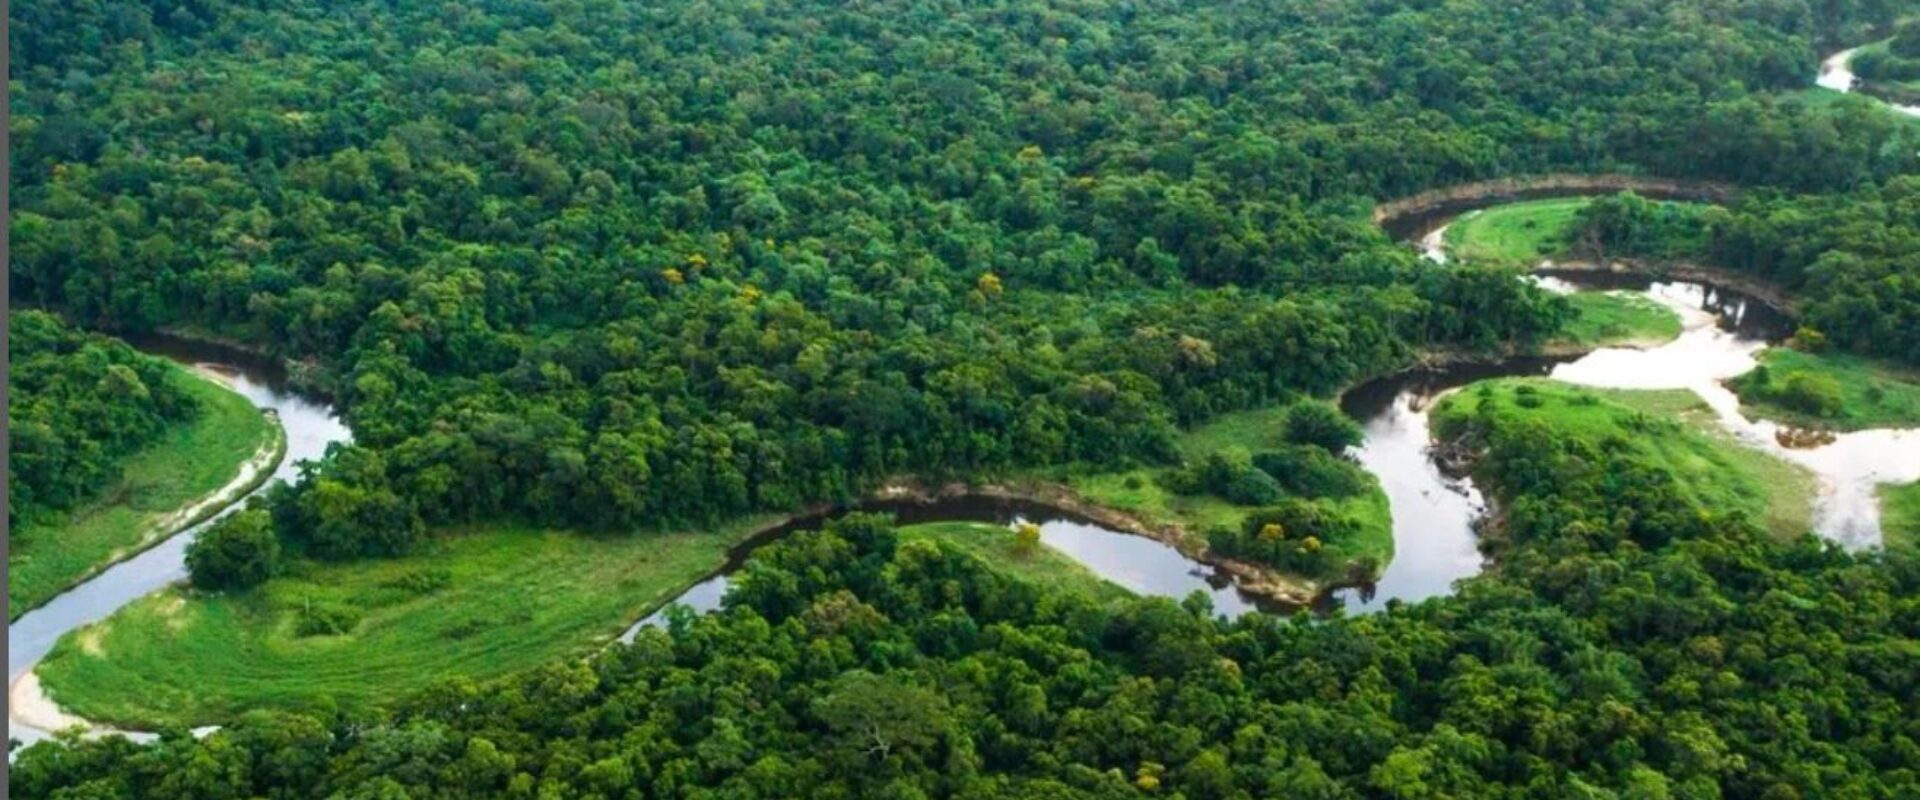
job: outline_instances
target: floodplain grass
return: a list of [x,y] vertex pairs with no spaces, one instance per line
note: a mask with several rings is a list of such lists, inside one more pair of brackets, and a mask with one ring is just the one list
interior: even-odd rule
[[1920,547],[1920,482],[1899,485],[1883,485],[1878,489],[1882,507],[1882,528],[1885,545],[1890,548],[1897,547],[1911,548]]
[[398,699],[448,677],[488,679],[598,647],[720,566],[731,546],[778,517],[758,517],[719,532],[598,535],[501,525],[442,531],[405,557],[333,563],[301,561],[261,586],[236,593],[202,593],[180,585],[143,598],[101,622],[64,636],[39,668],[44,687],[68,710],[88,719],[135,727],[214,724],[254,708],[313,710],[368,707]]
[[[1920,370],[1889,362],[1842,353],[1810,353],[1786,347],[1776,347],[1763,352],[1758,359],[1764,370],[1757,369],[1730,381],[1729,386],[1741,397],[1743,413],[1753,417],[1775,420],[1798,426],[1850,431],[1877,428],[1920,428]],[[1817,390],[1793,391],[1796,382],[1824,387]],[[1817,402],[1802,395],[1813,393],[1826,396]]]
[[[1448,226],[1443,238],[1450,258],[1462,262],[1531,270],[1547,260],[1563,258],[1569,252],[1578,215],[1595,198],[1589,197],[1565,197],[1509,203],[1465,214]],[[1699,215],[1708,208],[1708,204],[1680,201],[1655,201],[1655,209],[1678,219]],[[1685,240],[1668,243],[1674,253],[1689,254],[1704,252],[1703,230],[1691,229]]]
[[1567,233],[1572,227],[1579,211],[1591,201],[1588,197],[1572,197],[1516,202],[1469,213],[1454,221],[1443,235],[1450,257],[1464,262],[1528,268],[1565,251]]
[[[122,461],[121,475],[90,500],[52,520],[28,525],[10,539],[8,586],[10,619],[15,619],[87,578],[195,523],[198,519],[168,520],[174,513],[217,492],[237,477],[243,464],[269,445],[281,450],[258,478],[266,481],[284,453],[284,432],[245,397],[185,368],[170,364],[168,375],[197,400],[201,411],[192,419],[170,426],[159,439]],[[196,517],[208,517],[219,509],[210,507]],[[245,491],[233,493],[236,501]]]
[[[632,623],[666,604],[722,565],[731,547],[781,519],[759,515],[716,532],[600,535],[502,525],[440,531],[418,551],[405,557],[334,563],[303,561],[260,587],[232,593],[202,593],[180,585],[143,598],[111,617],[64,637],[38,669],[43,687],[68,711],[91,720],[137,729],[217,724],[259,708],[312,712],[363,709],[392,703],[448,678],[487,680],[602,647]],[[1042,545],[1026,555],[1018,553],[1009,527],[953,521],[906,526],[902,539],[941,541],[1015,577],[1107,602],[1131,595],[1063,554]]]
[[899,528],[903,541],[935,541],[955,548],[979,559],[990,568],[1020,580],[1075,594],[1103,604],[1136,596],[1121,586],[1106,580],[1081,563],[1043,543],[1027,552],[1020,552],[1013,529],[1008,526],[989,523],[954,521],[916,524]]
[[1579,292],[1566,297],[1574,306],[1575,316],[1549,344],[1555,346],[1583,349],[1603,347],[1650,347],[1677,339],[1683,331],[1683,322],[1675,311],[1642,294],[1625,292]]
[[[1639,461],[1674,476],[1685,496],[1701,509],[1744,511],[1777,538],[1792,538],[1811,531],[1816,482],[1808,470],[1741,443],[1722,428],[1712,410],[1695,393],[1685,390],[1618,390],[1586,388],[1544,378],[1503,378],[1476,383],[1445,398],[1434,410],[1435,432],[1446,437],[1470,422],[1485,404],[1497,418],[1510,422],[1537,418],[1560,434],[1597,445],[1609,441],[1624,443]],[[1673,423],[1662,429],[1661,419]]]
[[[1181,495],[1166,488],[1160,481],[1167,468],[1144,467],[1120,471],[1066,471],[1061,479],[1089,502],[1134,515],[1149,524],[1179,526],[1191,548],[1204,543],[1206,530],[1215,527],[1238,527],[1256,507],[1236,505],[1211,494]],[[1394,554],[1390,503],[1376,477],[1367,472],[1369,490],[1356,496],[1326,500],[1338,511],[1359,521],[1359,533],[1350,539],[1327,543],[1328,563],[1335,565],[1335,573],[1299,576],[1317,581],[1335,581],[1347,578],[1344,565],[1357,560],[1369,560],[1383,570]],[[1239,447],[1255,453],[1283,446],[1282,430],[1289,404],[1277,404],[1261,408],[1224,414],[1181,433],[1176,444],[1182,456],[1192,462],[1229,447]]]

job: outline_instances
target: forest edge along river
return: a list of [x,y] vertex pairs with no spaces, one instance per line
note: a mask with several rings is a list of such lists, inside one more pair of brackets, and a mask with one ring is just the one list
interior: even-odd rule
[[1174,546],[1147,536],[1120,531],[1058,505],[1006,493],[961,488],[954,491],[877,500],[802,516],[757,533],[732,550],[725,565],[625,631],[618,639],[627,643],[644,627],[666,624],[668,608],[684,605],[701,614],[719,609],[727,588],[756,548],[799,532],[817,530],[829,519],[853,511],[888,513],[900,524],[961,521],[1006,525],[1028,522],[1039,525],[1042,543],[1081,563],[1102,578],[1140,595],[1183,598],[1198,590],[1209,598],[1216,613],[1234,616],[1254,611],[1289,612],[1299,607],[1244,590],[1223,569],[1197,561]]
[[[1561,381],[1599,388],[1689,390],[1704,401],[1727,432],[1746,445],[1811,471],[1819,481],[1815,525],[1819,534],[1853,549],[1880,544],[1878,485],[1920,480],[1920,430],[1882,429],[1839,434],[1816,447],[1788,447],[1791,429],[1770,421],[1749,419],[1740,412],[1740,400],[1723,382],[1754,369],[1758,352],[1785,339],[1791,331],[1792,299],[1772,286],[1708,267],[1614,261],[1555,264],[1543,260],[1532,276],[1562,290],[1635,291],[1674,310],[1683,320],[1683,334],[1672,342],[1648,348],[1605,347],[1552,367],[1546,374]],[[1431,260],[1445,262],[1445,232],[1460,216],[1521,199],[1535,198],[1594,195],[1593,187],[1516,180],[1473,185],[1431,195],[1439,199],[1420,203],[1388,204],[1404,216],[1375,218]],[[1712,195],[1712,188],[1656,179],[1635,179],[1657,199],[1697,199]],[[1526,365],[1512,374],[1529,374],[1538,365]],[[1595,181],[1601,187],[1619,181]]]
[[[917,495],[897,487],[878,492],[870,502],[810,512],[756,533],[731,550],[726,564],[627,630],[626,640],[642,626],[663,621],[665,608],[679,603],[702,611],[717,608],[732,575],[759,545],[818,526],[831,516],[859,509],[893,513],[900,522],[971,521],[1007,524],[1026,520],[1039,525],[1043,542],[1093,570],[1103,578],[1139,594],[1183,598],[1198,590],[1210,598],[1215,612],[1232,616],[1253,611],[1293,613],[1302,607],[1245,589],[1236,582],[1231,563],[1209,564],[1130,524],[1092,518],[1112,516],[1101,509],[1074,510],[1073,504],[980,487]],[[64,634],[107,617],[124,605],[186,577],[183,555],[198,526],[118,565],[23,617],[10,632],[10,680],[14,700],[9,733],[27,744],[50,733],[46,728],[83,722],[64,713],[39,691],[30,671]],[[350,435],[326,402],[291,390],[284,372],[267,359],[215,345],[164,337],[138,337],[133,342],[151,353],[229,375],[234,388],[263,408],[278,411],[287,430],[288,454],[274,478],[296,480],[298,462],[320,457],[331,443],[349,441]],[[1435,521],[1432,513],[1399,510],[1409,527],[1395,530],[1403,553],[1376,586],[1340,591],[1340,601],[1360,607],[1375,608],[1392,598],[1417,599],[1447,591],[1453,579],[1477,573],[1478,561],[1470,526],[1478,507],[1470,506],[1446,517],[1448,536],[1408,537],[1415,520]],[[1425,424],[1405,425],[1407,402],[1401,399],[1365,417],[1371,438],[1357,453],[1363,463],[1381,473],[1397,508],[1413,498],[1443,499],[1422,481],[1457,489],[1461,484],[1438,474],[1425,454]],[[1388,465],[1402,466],[1421,477],[1408,482],[1388,476]],[[1449,559],[1428,559],[1429,542],[1454,551]],[[1444,381],[1463,380],[1481,373],[1448,371]],[[1484,374],[1502,374],[1516,367],[1504,362]],[[1349,395],[1356,398],[1387,382],[1375,382]],[[92,734],[127,733],[93,726]]]
[[164,357],[200,371],[217,373],[225,384],[260,408],[275,413],[284,433],[285,454],[269,478],[205,520],[95,575],[19,618],[9,626],[9,736],[27,745],[51,733],[33,722],[38,721],[60,725],[78,721],[64,715],[41,693],[30,672],[62,636],[73,630],[105,618],[127,604],[186,577],[184,550],[199,532],[280,480],[297,481],[300,462],[319,459],[333,443],[351,441],[350,433],[327,401],[292,390],[284,367],[272,359],[224,346],[173,336],[141,335],[127,337],[129,343],[150,354]]
[[1850,63],[1853,57],[1868,45],[1863,45],[1838,52],[1822,60],[1817,79],[1817,86],[1843,93],[1858,93],[1875,98],[1895,110],[1906,115],[1920,117],[1920,106],[1900,102],[1888,97],[1882,97],[1878,88],[1862,82],[1852,70]]
[[[1523,356],[1463,360],[1445,366],[1421,366],[1356,386],[1341,397],[1342,409],[1362,423],[1366,439],[1349,454],[1380,480],[1390,504],[1396,554],[1376,580],[1361,586],[1334,586],[1312,604],[1323,610],[1338,605],[1354,611],[1377,611],[1393,600],[1416,601],[1450,592],[1455,581],[1478,574],[1483,564],[1476,528],[1488,506],[1469,479],[1447,474],[1435,460],[1428,416],[1432,404],[1454,389],[1488,378],[1550,375],[1602,352],[1610,360],[1628,349],[1606,348],[1562,357]],[[1146,542],[1051,507],[1028,502],[1024,506],[968,498],[921,503],[877,502],[853,508],[896,512],[904,522],[959,519],[1007,524],[1026,520],[1041,524],[1043,541],[1136,592],[1176,597],[1195,588],[1209,592],[1219,613],[1233,613],[1249,601],[1262,610],[1298,610],[1301,605],[1254,600],[1258,595],[1227,587],[1225,575],[1163,543]],[[1697,282],[1656,282],[1647,276],[1599,270],[1549,271],[1548,281],[1564,290],[1637,291],[1653,296],[1683,315],[1693,331],[1727,329],[1727,341],[1749,352],[1784,337],[1791,329],[1788,317],[1766,302],[1737,291]],[[1651,180],[1570,180],[1558,175],[1550,181],[1488,182],[1464,191],[1434,193],[1399,207],[1419,219],[1381,218],[1382,225],[1413,242],[1426,237],[1460,214],[1474,209],[1469,199],[1477,192],[1483,207],[1509,202],[1518,197],[1583,196],[1637,186],[1675,197],[1728,197],[1720,187]],[[665,624],[666,608],[679,604],[704,612],[718,609],[731,578],[753,547],[791,532],[819,526],[816,517],[749,540],[729,563],[626,631],[621,640],[630,640],[643,626]],[[1159,582],[1118,579],[1103,548],[1138,548],[1140,561],[1124,565],[1176,580]],[[1662,358],[1663,348],[1648,348],[1652,358]]]
[[[1640,352],[1606,348],[1576,359],[1513,358],[1441,368],[1421,367],[1358,386],[1342,398],[1343,407],[1363,421],[1368,438],[1352,454],[1381,480],[1391,505],[1396,556],[1373,586],[1335,590],[1339,603],[1361,610],[1378,608],[1393,599],[1415,600],[1446,593],[1457,580],[1479,573],[1482,563],[1474,528],[1486,505],[1470,481],[1446,475],[1433,460],[1427,411],[1445,392],[1483,378],[1544,374],[1591,385],[1660,383],[1646,366],[1660,362],[1693,374],[1669,377],[1674,388],[1695,388],[1741,441],[1768,450],[1772,423],[1746,422],[1718,381],[1780,335],[1763,328],[1764,307],[1708,282],[1651,284],[1642,290],[1688,317],[1689,328],[1676,342]],[[1041,524],[1043,541],[1082,561],[1104,577],[1142,593],[1206,592],[1222,614],[1259,609],[1263,602],[1237,589],[1219,570],[1195,562],[1168,544],[1100,526],[1056,509],[1006,502],[894,508],[907,522],[928,515],[1001,522],[1023,519]],[[13,622],[9,631],[10,736],[27,744],[49,733],[20,719],[22,699],[55,723],[72,722],[35,690],[29,672],[65,633],[108,616],[128,603],[185,577],[184,549],[210,519],[96,575]],[[1632,177],[1560,175],[1443,188],[1380,206],[1374,220],[1396,237],[1438,249],[1446,222],[1466,211],[1520,199],[1605,194],[1630,189],[1656,199],[1727,200],[1738,191],[1729,185]],[[1822,475],[1821,532],[1854,546],[1877,542],[1877,509],[1870,490],[1876,482],[1920,479],[1920,431],[1864,431],[1811,450],[1774,450]],[[297,481],[299,464],[352,437],[328,403],[290,390],[283,366],[256,354],[179,337],[133,337],[140,348],[191,365],[212,365],[257,406],[278,412],[288,449],[272,478]],[[800,529],[804,520],[775,528],[740,547],[726,566],[671,601],[706,608],[718,603],[730,574],[754,545]],[[1855,90],[1848,50],[1823,60],[1819,84],[1843,92]],[[1556,275],[1560,287],[1597,288],[1620,277],[1592,273]],[[1693,369],[1687,358],[1705,354],[1727,357],[1712,371]],[[1920,115],[1920,108],[1894,105],[1902,113]],[[661,618],[656,611],[627,632]]]

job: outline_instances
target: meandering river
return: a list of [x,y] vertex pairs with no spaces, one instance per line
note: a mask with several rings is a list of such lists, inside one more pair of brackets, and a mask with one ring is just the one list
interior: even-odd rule
[[[1222,571],[1196,561],[1164,542],[1111,529],[1052,506],[1022,500],[976,496],[968,496],[931,502],[879,501],[859,505],[858,510],[891,513],[900,524],[951,521],[968,521],[1010,526],[1025,521],[1039,525],[1043,543],[1084,565],[1099,576],[1137,594],[1182,599],[1197,591],[1209,597],[1216,613],[1234,616],[1254,611],[1290,612],[1298,609],[1241,590]],[[755,548],[799,531],[818,529],[827,519],[845,512],[839,511],[809,516],[766,531],[733,549],[725,566],[683,593],[667,606],[684,605],[702,613],[719,609],[727,587]],[[634,624],[619,639],[628,642],[644,627],[666,624],[665,607]]]
[[[1850,61],[1862,48],[1856,47],[1833,54],[1822,61],[1816,82],[1821,87],[1844,93],[1851,93],[1858,87],[1859,79],[1850,68]],[[1890,107],[1902,113],[1913,116],[1920,116],[1920,106],[1905,105],[1881,100]]]
[[[1475,528],[1487,509],[1483,495],[1470,481],[1446,475],[1431,457],[1430,407],[1448,392],[1474,382],[1495,377],[1542,376],[1600,388],[1685,389],[1699,394],[1740,441],[1808,468],[1819,480],[1815,527],[1821,535],[1855,548],[1879,544],[1877,484],[1920,480],[1920,431],[1881,430],[1839,435],[1833,443],[1812,449],[1791,449],[1779,444],[1780,425],[1742,417],[1737,398],[1721,382],[1754,368],[1756,353],[1791,334],[1792,321],[1780,311],[1739,292],[1698,282],[1664,281],[1610,272],[1557,271],[1545,265],[1527,278],[1554,292],[1612,291],[1640,293],[1673,310],[1683,321],[1683,333],[1671,342],[1652,348],[1603,348],[1576,358],[1523,357],[1406,372],[1359,386],[1342,397],[1342,409],[1363,424],[1366,440],[1350,454],[1381,481],[1392,511],[1396,555],[1374,584],[1335,590],[1329,599],[1353,612],[1378,610],[1393,600],[1415,601],[1449,593],[1455,581],[1478,574],[1484,565]],[[1252,600],[1226,586],[1225,578],[1162,544],[1081,522],[1057,519],[1031,509],[1026,517],[1043,522],[1043,540],[1135,591],[1179,597],[1204,583],[1221,612],[1246,611]],[[1417,245],[1430,260],[1445,261],[1444,234],[1451,221],[1476,209],[1449,208],[1445,214],[1395,222],[1389,228]],[[702,611],[718,608],[732,569],[726,569],[693,588],[676,601]],[[946,508],[933,510],[930,517],[1010,523],[1022,514]],[[1129,568],[1173,580],[1122,580],[1115,575]],[[656,613],[627,631],[627,640],[642,626],[662,623],[665,613]]]
[[[1748,297],[1699,283],[1663,282],[1593,273],[1554,274],[1549,270],[1532,277],[1554,291],[1608,290],[1641,292],[1681,314],[1685,331],[1673,342],[1647,349],[1605,348],[1575,359],[1517,358],[1496,363],[1411,371],[1360,386],[1341,398],[1343,409],[1363,422],[1367,438],[1351,455],[1379,478],[1391,504],[1396,555],[1375,585],[1336,591],[1330,599],[1355,611],[1375,610],[1394,599],[1413,601],[1449,593],[1455,581],[1478,574],[1483,564],[1474,527],[1485,511],[1485,500],[1471,482],[1444,475],[1431,457],[1430,407],[1448,391],[1493,376],[1543,375],[1596,388],[1689,389],[1702,397],[1728,431],[1748,445],[1804,466],[1819,478],[1815,526],[1823,536],[1856,548],[1880,543],[1877,484],[1920,480],[1920,430],[1872,430],[1838,435],[1831,443],[1805,450],[1783,446],[1776,423],[1746,419],[1723,381],[1754,368],[1756,353],[1787,335],[1786,318]],[[894,513],[904,523],[945,520],[1040,524],[1043,542],[1136,593],[1181,598],[1196,590],[1207,594],[1219,614],[1292,610],[1239,590],[1225,575],[1158,541],[1109,529],[1044,505],[969,497],[929,504],[875,503],[866,507]],[[9,686],[26,692],[55,715],[29,673],[63,635],[185,577],[184,550],[208,521],[129,559],[26,614],[9,627]],[[276,411],[287,435],[288,453],[273,479],[299,480],[298,463],[321,457],[332,443],[352,440],[330,403],[290,389],[285,371],[274,361],[228,348],[168,337],[141,337],[131,340],[145,351],[220,373],[256,406]],[[727,565],[675,600],[700,612],[717,609],[733,574],[757,545],[822,523],[813,516],[773,529],[736,548]],[[1387,223],[1388,231],[1419,245],[1429,258],[1443,262],[1445,226],[1471,208],[1449,207]],[[1822,63],[1818,84],[1844,93],[1858,82],[1846,64],[1857,49],[1834,54]],[[28,744],[49,733],[18,718],[21,709],[10,704],[9,735]],[[620,638],[631,639],[642,627],[664,623],[664,610],[639,621]],[[1889,104],[1901,112],[1920,116],[1920,107]]]
[[1837,434],[1831,442],[1813,447],[1791,447],[1783,444],[1785,427],[1775,422],[1748,418],[1741,412],[1739,399],[1724,383],[1757,367],[1756,354],[1786,335],[1786,327],[1761,308],[1700,285],[1654,283],[1644,292],[1682,315],[1685,333],[1668,344],[1644,350],[1606,348],[1552,370],[1552,378],[1583,385],[1627,389],[1684,389],[1701,397],[1717,416],[1722,427],[1745,444],[1808,469],[1818,479],[1819,493],[1815,503],[1815,530],[1824,537],[1856,549],[1881,544],[1880,507],[1876,489],[1881,484],[1920,481],[1920,429],[1879,429]]
[[[186,577],[184,554],[187,546],[203,528],[244,504],[236,502],[218,515],[108,569],[16,620],[8,629],[9,688],[11,697],[22,680],[65,633],[106,617],[134,600]],[[219,374],[225,383],[259,407],[276,412],[287,438],[287,454],[270,479],[249,495],[258,494],[279,480],[298,480],[298,462],[320,458],[331,443],[351,441],[351,434],[327,401],[291,389],[284,369],[272,360],[220,346],[167,337],[139,336],[128,340],[146,352]],[[46,737],[49,733],[19,718],[21,710],[10,703],[9,736],[28,744]]]

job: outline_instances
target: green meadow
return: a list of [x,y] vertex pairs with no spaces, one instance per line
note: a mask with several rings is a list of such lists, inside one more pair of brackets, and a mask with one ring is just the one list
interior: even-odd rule
[[243,464],[268,445],[278,449],[271,464],[259,472],[258,481],[266,481],[284,450],[283,432],[246,398],[182,367],[168,373],[199,401],[201,412],[193,420],[170,428],[156,442],[122,461],[122,474],[91,500],[52,520],[28,526],[11,538],[8,583],[10,618],[16,618],[85,579],[219,510],[212,507],[182,518],[176,512],[218,491],[237,477]]

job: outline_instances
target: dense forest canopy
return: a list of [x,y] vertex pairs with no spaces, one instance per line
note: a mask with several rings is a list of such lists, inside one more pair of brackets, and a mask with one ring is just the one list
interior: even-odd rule
[[1920,78],[1920,22],[1904,21],[1896,29],[1894,35],[1883,47],[1867,47],[1852,60],[1852,67],[1859,77],[1871,81],[1909,82]]
[[1920,563],[1912,553],[1857,559],[1809,538],[1772,545],[1746,520],[1701,512],[1662,475],[1595,443],[1561,440],[1524,426],[1481,431],[1493,444],[1487,468],[1507,481],[1512,546],[1497,575],[1475,581],[1461,596],[1388,614],[1323,622],[1249,615],[1230,623],[1211,616],[1205,598],[1134,600],[1115,606],[1009,578],[947,544],[900,544],[882,519],[856,517],[770,547],[755,558],[718,616],[686,614],[597,660],[559,663],[495,685],[453,682],[420,697],[392,718],[255,714],[200,742],[178,730],[147,749],[116,740],[25,750],[14,767],[12,788],[21,797],[943,797],[1434,798],[1443,797],[1766,798],[1899,796],[1920,781],[1920,709],[1912,638],[1920,632]]
[[169,425],[181,423],[200,411],[194,398],[177,383],[170,366],[105,336],[82,334],[47,313],[13,310],[9,317],[8,430],[9,435],[8,512],[9,536],[19,532],[27,521],[43,520],[89,498],[119,474],[118,460],[156,439]]
[[[850,497],[895,474],[982,476],[1033,464],[1175,462],[1178,426],[1298,394],[1326,395],[1429,354],[1535,345],[1568,320],[1569,304],[1498,268],[1426,264],[1367,219],[1374,201],[1467,180],[1564,169],[1732,180],[1748,190],[1731,208],[1681,220],[1643,217],[1631,198],[1595,203],[1590,238],[1624,251],[1730,260],[1805,293],[1808,320],[1850,347],[1912,358],[1911,178],[1920,163],[1914,130],[1866,99],[1803,96],[1824,49],[1880,37],[1912,4],[1845,0],[1265,0],[1258,2],[419,2],[280,0],[20,0],[12,5],[13,290],[87,328],[172,329],[237,338],[293,360],[341,402],[356,442],[218,528],[193,555],[210,586],[245,587],[287,566],[286,552],[332,559],[405,553],[431,527],[507,517],[625,530]],[[1920,791],[1920,555],[1846,552],[1808,536],[1774,542],[1742,514],[1701,505],[1622,437],[1582,437],[1521,416],[1459,415],[1446,422],[1502,510],[1485,533],[1498,558],[1453,596],[1358,617],[1216,619],[1203,598],[1102,601],[1023,581],[938,541],[902,542],[886,520],[862,516],[767,547],[746,567],[721,613],[642,632],[635,643],[482,686],[455,680],[387,712],[250,715],[203,739],[168,730],[156,744],[65,740],[19,752],[9,787],[19,797],[633,797],[1738,798],[1897,797]],[[1185,467],[1194,492],[1262,499],[1283,479],[1346,492],[1359,477],[1333,454],[1354,432],[1304,415],[1289,443]],[[1302,506],[1281,506],[1213,536],[1218,547],[1271,563],[1298,560],[1346,524]]]
[[1678,214],[1632,195],[1599,199],[1584,209],[1572,234],[1577,251],[1592,255],[1690,259],[1754,275],[1793,291],[1801,298],[1803,328],[1800,343],[1816,348],[1829,344],[1863,354],[1920,364],[1920,275],[1914,255],[1920,252],[1920,179],[1904,176],[1848,193],[1794,195],[1757,191],[1728,206],[1696,214]]
[[102,328],[184,327],[237,337],[318,365],[368,454],[338,478],[338,518],[397,542],[416,524],[509,514],[589,526],[706,518],[851,494],[883,475],[976,473],[1026,463],[1165,459],[1168,427],[1294,391],[1322,393],[1403,362],[1415,348],[1535,340],[1565,315],[1557,302],[1491,273],[1423,268],[1365,221],[1368,200],[1489,175],[1556,169],[1629,169],[1809,188],[1852,187],[1913,166],[1910,135],[1863,99],[1822,105],[1778,98],[1814,73],[1817,44],[1859,37],[1895,14],[1884,2],[1063,3],[584,3],[26,2],[13,7],[14,291]]

